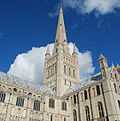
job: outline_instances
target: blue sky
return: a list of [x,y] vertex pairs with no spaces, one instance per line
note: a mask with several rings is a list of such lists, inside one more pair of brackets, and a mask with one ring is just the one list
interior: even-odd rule
[[[33,47],[37,47],[44,46],[48,43],[54,42],[57,20],[56,12],[59,1],[57,0],[4,0],[0,0],[0,70],[6,72],[7,72],[10,66],[14,61],[17,55],[21,53],[25,52],[29,50]],[[81,52],[85,52],[87,50],[91,51],[93,59],[93,63],[96,67],[96,71],[98,71],[98,58],[100,54],[101,53],[106,54],[105,55],[109,61],[110,65],[113,61],[115,64],[120,63],[120,53],[119,55],[120,49],[120,11],[118,5],[113,12],[109,11],[102,13],[100,10],[98,11],[93,10],[86,13],[81,12],[81,11],[77,6],[77,10],[74,6],[68,6],[64,5],[64,12],[66,28],[67,29],[68,41],[70,41],[75,42],[77,46]]]

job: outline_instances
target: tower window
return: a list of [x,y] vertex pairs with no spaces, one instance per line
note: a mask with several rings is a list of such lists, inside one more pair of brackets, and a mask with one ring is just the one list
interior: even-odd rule
[[57,54],[58,50],[56,47],[56,52]]
[[75,73],[75,70],[73,70],[73,75],[74,79],[76,75]]
[[77,121],[77,114],[76,110],[73,110],[73,121]]
[[97,96],[101,94],[99,85],[96,86]]
[[115,93],[117,93],[117,88],[115,83],[113,84],[114,86]]
[[115,72],[115,79],[118,80],[117,74]]
[[76,104],[77,100],[76,99],[76,95],[74,95],[74,104]]
[[66,78],[65,80],[65,86],[67,83]]
[[96,94],[95,93],[95,88],[93,88],[92,87],[93,93],[94,98]]
[[66,65],[64,65],[64,74],[66,74]]
[[18,106],[23,107],[24,105],[24,98],[20,97],[17,97],[16,106]]
[[35,99],[34,104],[33,110],[40,111],[40,101],[36,100]]
[[86,90],[85,89],[84,94],[85,100],[89,99],[88,98],[88,95]]
[[83,93],[81,93],[81,101],[83,101]]
[[120,110],[120,100],[118,100],[118,105]]
[[4,92],[0,92],[0,102],[4,102],[5,100],[6,94]]
[[57,66],[55,62],[55,74],[57,71]]
[[53,115],[50,116],[50,121],[53,121]]
[[66,102],[62,102],[62,110],[66,111],[67,109],[67,103]]
[[66,118],[64,118],[64,121],[66,121]]
[[49,99],[49,107],[51,108],[55,108],[55,100],[53,99]]
[[71,76],[71,69],[69,67],[69,76]]
[[104,117],[104,112],[102,102],[98,102],[98,106],[99,116],[100,118]]
[[90,121],[90,114],[89,107],[87,106],[85,106],[86,119],[86,121]]

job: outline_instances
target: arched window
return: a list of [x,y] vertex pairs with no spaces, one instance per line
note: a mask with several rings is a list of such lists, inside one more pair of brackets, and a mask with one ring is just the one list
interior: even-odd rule
[[65,86],[67,84],[67,80],[65,78]]
[[118,100],[118,106],[120,110],[120,100]]
[[66,65],[64,65],[64,74],[66,74]]
[[117,93],[117,88],[115,83],[113,84],[114,86],[115,93]]
[[73,70],[73,76],[75,79],[76,75],[75,70]]
[[81,101],[83,101],[83,93],[81,93]]
[[49,99],[49,106],[50,108],[54,108],[55,106],[55,100],[53,99]]
[[73,110],[73,121],[77,121],[77,114],[76,110]]
[[118,76],[115,72],[115,78],[118,82]]
[[96,88],[97,96],[101,94],[99,85],[97,85]]
[[69,68],[69,76],[71,76],[71,68]]
[[95,88],[92,88],[93,94],[94,98],[96,94],[95,92]]
[[64,121],[66,121],[66,118],[64,116]]
[[67,103],[66,102],[62,102],[62,110],[66,111],[67,109]]
[[74,95],[74,104],[76,104],[77,100],[76,99],[76,95]]
[[57,71],[57,64],[55,62],[55,74]]
[[56,47],[56,52],[57,54],[58,50]]
[[104,117],[104,112],[102,102],[98,102],[98,108],[99,116],[100,118]]
[[89,99],[88,98],[87,91],[85,89],[84,94],[85,100]]
[[4,92],[0,92],[0,102],[4,102],[5,100],[6,94]]
[[89,107],[87,106],[85,106],[86,119],[86,121],[90,121],[90,114]]
[[50,121],[53,121],[53,115],[50,116]]
[[16,106],[18,106],[23,107],[24,105],[24,98],[20,97],[17,97]]
[[33,110],[40,111],[40,101],[36,100],[35,99],[34,104]]

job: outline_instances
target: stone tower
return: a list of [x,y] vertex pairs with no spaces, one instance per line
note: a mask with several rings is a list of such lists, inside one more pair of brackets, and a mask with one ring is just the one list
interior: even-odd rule
[[47,49],[45,59],[44,76],[44,84],[51,88],[56,94],[58,96],[62,96],[70,87],[75,85],[76,84],[80,83],[79,70],[78,60],[78,56],[75,45],[74,47],[72,55],[70,54],[68,45],[67,41],[67,37],[65,28],[63,12],[63,10],[61,7],[59,15],[57,28],[55,42],[53,52],[51,56],[48,50],[50,49]]
[[99,58],[99,61],[102,75],[103,78],[107,78],[109,74],[108,69],[108,65],[107,60],[103,54],[101,54]]

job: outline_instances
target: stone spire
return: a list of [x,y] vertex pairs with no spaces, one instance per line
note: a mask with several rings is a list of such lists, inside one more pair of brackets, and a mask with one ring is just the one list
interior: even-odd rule
[[56,35],[56,42],[57,44],[61,44],[65,41],[67,40],[65,27],[64,20],[63,10],[64,9],[60,8],[60,12],[59,15],[57,28]]

